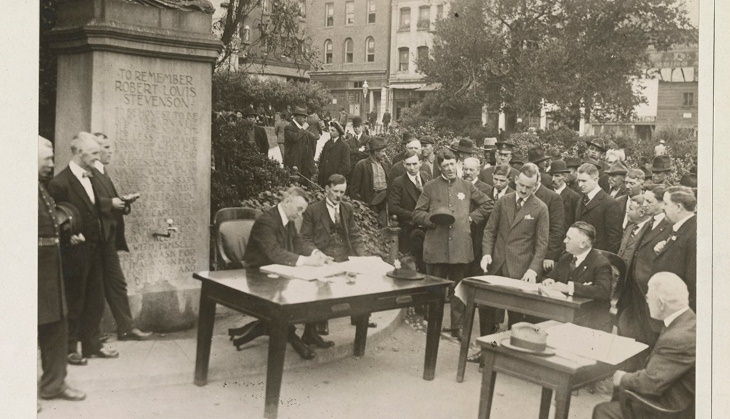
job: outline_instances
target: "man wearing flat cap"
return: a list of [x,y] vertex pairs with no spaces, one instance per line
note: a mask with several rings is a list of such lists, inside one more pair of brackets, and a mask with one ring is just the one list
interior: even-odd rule
[[307,115],[306,110],[301,107],[295,106],[292,111],[293,117],[291,122],[284,129],[285,145],[284,165],[287,167],[297,167],[301,175],[311,179],[313,172],[310,171],[314,167],[314,163],[308,160],[313,160],[313,155],[312,151],[316,146],[319,136],[308,130],[309,126],[306,121]]
[[385,225],[385,210],[388,186],[390,182],[389,175],[391,167],[388,161],[385,153],[386,143],[382,137],[372,137],[368,142],[369,158],[359,160],[351,172],[351,178],[348,184],[348,193],[351,198],[359,200],[366,203],[377,213],[382,224]]
[[[416,223],[426,228],[423,256],[429,274],[451,280],[453,284],[450,295],[453,295],[453,288],[466,275],[469,265],[474,259],[471,231],[471,226],[480,224],[489,217],[493,205],[491,199],[476,188],[472,183],[457,176],[457,158],[451,150],[442,150],[437,155],[436,159],[440,167],[440,175],[426,184],[417,202],[413,217]],[[458,304],[451,303],[451,328],[447,330],[455,337],[460,337],[462,310],[457,309]],[[442,219],[447,221],[440,225]]]

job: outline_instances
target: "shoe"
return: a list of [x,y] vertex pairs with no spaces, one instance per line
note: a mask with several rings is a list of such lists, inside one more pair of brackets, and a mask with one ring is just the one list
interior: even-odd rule
[[110,359],[119,357],[119,352],[113,349],[108,349],[102,347],[96,351],[88,354],[83,354],[88,358],[101,358]]
[[313,345],[319,348],[330,348],[336,344],[332,341],[328,340],[324,340],[319,334],[315,333],[307,333],[306,330],[301,339],[305,344],[309,345]]
[[292,347],[299,355],[302,359],[309,360],[313,359],[316,355],[314,351],[308,346],[294,333],[289,333],[288,341]]
[[77,352],[72,352],[67,355],[67,363],[70,365],[75,365],[82,366],[87,365],[88,362],[86,358],[81,356],[82,355]]
[[258,337],[265,335],[267,332],[266,326],[261,320],[256,320],[244,326],[237,330],[242,330],[243,334],[239,337],[233,340],[233,344],[240,352],[241,346],[249,342]]
[[146,340],[152,336],[152,332],[144,332],[137,328],[134,328],[128,331],[118,334],[118,340],[123,341],[134,340],[139,341]]
[[482,359],[482,353],[483,352],[479,351],[478,352],[471,355],[467,356],[467,362],[474,363],[481,363]]
[[326,336],[329,334],[328,323],[328,321],[323,321],[325,322],[317,323],[315,327],[317,332],[317,334],[321,335]]
[[368,322],[368,328],[377,328],[377,323],[373,322]]
[[[74,389],[70,387],[66,387],[63,391],[53,396],[41,396],[42,398],[47,400],[56,399],[60,399],[70,401],[80,401],[86,399],[86,394],[79,390]],[[38,406],[40,412],[40,403]]]
[[103,344],[104,343],[108,342],[111,337],[111,335],[109,334],[105,334],[99,337],[99,342]]

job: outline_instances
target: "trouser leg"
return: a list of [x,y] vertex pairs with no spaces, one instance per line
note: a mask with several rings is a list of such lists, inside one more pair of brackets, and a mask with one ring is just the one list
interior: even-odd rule
[[64,250],[62,254],[62,261],[64,280],[64,287],[67,304],[67,353],[77,352],[77,345],[80,339],[81,320],[83,312],[86,295],[86,285],[89,268],[89,245],[81,244]]
[[134,325],[127,293],[127,285],[125,277],[121,267],[118,255],[115,246],[109,245],[104,247],[103,252],[103,281],[105,297],[116,323],[118,334],[122,334],[127,332],[134,328]]
[[79,323],[79,333],[82,349],[82,354],[87,355],[96,352],[102,347],[99,337],[99,329],[104,307],[103,271],[101,249],[97,246],[91,254],[88,261],[89,265],[89,271],[87,276],[86,291],[86,296],[82,313]]
[[42,375],[39,385],[39,394],[44,397],[51,397],[57,395],[65,389],[65,384],[67,361],[67,352],[66,348],[67,340],[67,323],[65,318],[56,322],[44,324],[38,326],[38,343],[40,348],[41,354]]

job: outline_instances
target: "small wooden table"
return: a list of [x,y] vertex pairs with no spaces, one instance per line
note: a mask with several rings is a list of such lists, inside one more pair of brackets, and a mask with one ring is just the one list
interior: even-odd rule
[[[478,418],[483,419],[489,418],[497,372],[504,373],[542,386],[542,394],[539,415],[540,419],[548,419],[553,390],[556,392],[556,400],[555,419],[567,419],[568,415],[572,390],[611,375],[619,367],[599,362],[591,365],[586,365],[570,359],[562,357],[558,354],[551,356],[539,356],[520,352],[503,347],[499,343],[502,339],[509,338],[511,332],[506,331],[478,338],[477,342],[481,346],[484,365],[482,372],[482,380]],[[561,323],[554,321],[548,321],[538,324],[544,329]]]
[[221,304],[264,321],[270,330],[265,397],[265,417],[274,419],[277,415],[289,325],[321,321],[332,318],[352,316],[356,324],[354,347],[354,356],[363,356],[365,347],[369,315],[373,312],[402,308],[415,305],[428,305],[430,313],[427,332],[423,379],[430,380],[434,378],[445,297],[450,281],[428,276],[420,281],[395,280],[386,276],[374,276],[358,275],[354,284],[347,284],[344,279],[305,281],[296,279],[272,278],[257,270],[240,270],[200,272],[192,276],[202,282],[200,301],[195,374],[195,385],[206,385],[216,305]]
[[593,303],[592,299],[573,296],[563,300],[543,296],[536,293],[525,292],[517,289],[494,285],[470,278],[466,278],[461,281],[466,293],[466,306],[463,318],[462,339],[458,361],[457,372],[457,382],[463,382],[474,318],[475,308],[479,305],[523,313],[546,319],[556,320],[564,322],[573,322],[577,312]]

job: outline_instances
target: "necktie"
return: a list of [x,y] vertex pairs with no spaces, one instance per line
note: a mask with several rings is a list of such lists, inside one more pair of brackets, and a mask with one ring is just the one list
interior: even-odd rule
[[334,207],[334,212],[335,224],[339,225],[340,223],[340,215],[337,207]]
[[634,225],[632,228],[631,235],[632,237],[636,235],[639,229],[639,225]]
[[416,186],[419,191],[422,191],[422,186],[420,176],[417,175],[415,178],[416,182]]
[[93,173],[89,171],[85,171],[82,175],[82,177],[87,178],[93,178]]
[[584,195],[582,199],[582,202],[583,206],[588,206],[586,205],[590,202],[590,198],[586,195]]
[[522,208],[524,201],[522,198],[518,198],[517,202],[517,206],[518,210]]
[[575,270],[577,266],[577,256],[573,256],[570,265],[570,270],[571,272]]

